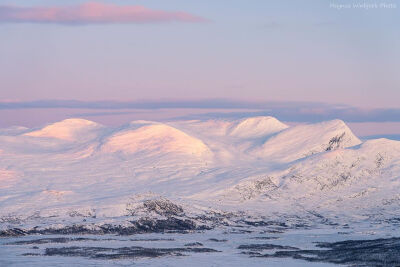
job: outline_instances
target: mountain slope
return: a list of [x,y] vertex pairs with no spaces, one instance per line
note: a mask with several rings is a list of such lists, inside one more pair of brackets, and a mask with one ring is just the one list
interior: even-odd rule
[[262,157],[286,162],[296,160],[320,152],[333,150],[339,148],[344,148],[354,146],[360,144],[361,142],[352,132],[342,120],[334,120],[315,124],[302,125],[291,127],[268,139],[261,147],[254,150],[254,153]]
[[328,217],[341,215],[345,218],[360,218],[361,215],[376,216],[380,214],[382,220],[390,217],[398,212],[398,204],[400,204],[400,149],[400,142],[386,139],[369,140],[359,146],[345,149],[341,148],[313,155],[298,161],[281,170],[257,174],[242,180],[229,188],[213,192],[213,196],[221,202],[239,202],[243,206],[260,206],[267,202],[271,205],[268,209],[275,212],[280,211],[293,212],[295,207],[300,207],[304,211],[315,211]]

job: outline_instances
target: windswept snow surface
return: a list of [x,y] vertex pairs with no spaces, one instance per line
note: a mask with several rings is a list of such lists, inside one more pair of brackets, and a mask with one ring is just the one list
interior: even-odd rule
[[78,223],[95,225],[129,222],[133,216],[145,216],[149,209],[158,216],[184,214],[194,216],[208,214],[236,214],[296,224],[300,220],[318,224],[347,224],[365,222],[391,222],[399,219],[400,189],[400,142],[386,139],[369,140],[363,143],[353,134],[343,121],[336,120],[313,124],[290,127],[271,117],[255,117],[236,121],[216,120],[173,121],[164,123],[144,121],[135,121],[117,128],[107,127],[94,122],[80,119],[70,119],[48,125],[39,129],[29,129],[18,127],[0,130],[0,231],[15,228],[27,229],[65,226]]

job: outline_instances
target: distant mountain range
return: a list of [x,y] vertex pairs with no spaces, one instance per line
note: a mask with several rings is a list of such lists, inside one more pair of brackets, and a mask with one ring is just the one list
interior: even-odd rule
[[78,223],[86,225],[99,225],[112,222],[122,224],[130,220],[131,216],[169,216],[170,209],[194,216],[211,212],[243,214],[256,217],[312,219],[332,223],[356,223],[362,221],[388,221],[398,219],[400,199],[400,141],[385,139],[373,139],[362,141],[356,137],[343,121],[337,120],[291,127],[272,117],[253,117],[239,120],[188,120],[167,122],[135,121],[115,128],[82,119],[69,119],[37,128],[14,127],[0,130],[0,230],[19,228],[66,226]]

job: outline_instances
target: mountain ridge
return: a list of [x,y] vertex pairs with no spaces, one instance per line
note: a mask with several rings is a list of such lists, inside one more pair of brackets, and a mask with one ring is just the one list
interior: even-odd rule
[[[11,216],[33,218],[36,211],[42,217],[53,222],[70,221],[70,214],[96,214],[96,221],[106,221],[112,218],[128,218],[129,213],[126,208],[134,195],[150,192],[156,195],[205,210],[210,208],[234,212],[255,213],[274,216],[278,214],[303,217],[302,211],[321,214],[334,220],[339,214],[344,221],[351,220],[367,212],[379,218],[388,218],[396,213],[396,203],[400,204],[398,200],[400,164],[400,142],[386,139],[379,139],[362,142],[355,136],[343,121],[338,120],[306,125],[288,126],[270,117],[258,117],[238,120],[192,121],[169,122],[133,121],[119,127],[109,127],[82,120],[67,120],[37,129],[24,129],[22,134],[4,131],[0,138],[0,218]],[[4,220],[0,227],[6,228],[11,225]],[[33,136],[25,135],[25,131],[38,133]]]

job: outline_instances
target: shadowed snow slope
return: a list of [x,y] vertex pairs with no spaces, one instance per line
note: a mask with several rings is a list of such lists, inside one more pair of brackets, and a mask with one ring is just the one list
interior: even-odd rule
[[51,124],[39,130],[29,132],[24,134],[25,136],[40,137],[55,138],[70,141],[76,141],[80,138],[86,139],[89,137],[93,137],[93,133],[98,130],[104,127],[94,122],[82,119],[67,119],[62,121]]
[[206,145],[200,140],[190,136],[187,134],[177,129],[165,124],[151,122],[140,121],[136,122],[133,122],[127,127],[113,134],[106,139],[101,147],[101,151],[105,153],[116,152],[121,152],[129,154],[141,153],[148,155],[176,153],[200,156],[204,155],[210,152]]
[[288,128],[288,126],[280,121],[273,117],[266,116],[264,117],[256,117],[244,119],[236,123],[231,127],[229,135],[237,137],[246,138],[253,138],[265,136],[275,133]]
[[334,120],[315,124],[294,126],[283,131],[266,141],[261,148],[256,148],[255,153],[263,157],[275,159],[279,161],[293,161],[320,152],[332,150],[339,148],[344,148],[354,146],[360,144],[361,142],[352,132],[342,120]]

